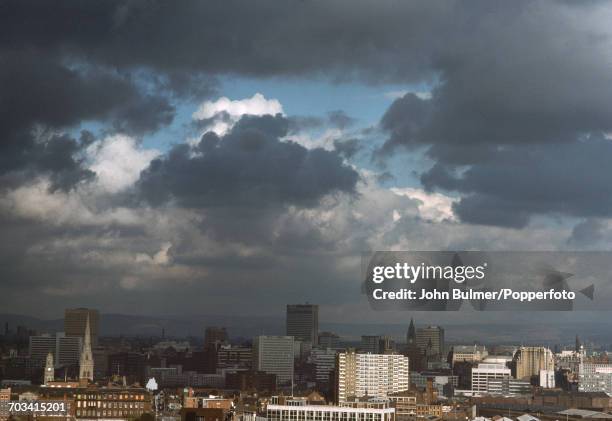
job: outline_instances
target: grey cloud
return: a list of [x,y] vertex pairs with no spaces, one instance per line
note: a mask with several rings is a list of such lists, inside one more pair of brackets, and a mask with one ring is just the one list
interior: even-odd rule
[[604,163],[612,157],[612,151],[600,134],[612,131],[612,67],[609,60],[602,60],[609,50],[610,38],[604,26],[586,24],[586,19],[595,20],[604,4],[584,6],[578,17],[559,3],[528,4],[519,2],[505,7],[493,2],[481,8],[481,20],[472,15],[472,31],[449,42],[449,49],[437,57],[436,66],[439,72],[439,82],[433,91],[431,99],[422,99],[411,93],[393,102],[381,120],[380,127],[388,133],[388,140],[377,153],[376,158],[388,156],[398,150],[423,151],[435,164],[420,176],[424,186],[430,190],[439,189],[463,193],[463,197],[454,207],[456,214],[465,222],[516,227],[524,227],[535,214],[587,217],[612,215],[608,197],[610,193],[607,181],[612,175]]
[[[331,71],[338,78],[361,76],[373,81],[422,77],[430,62],[428,26],[433,25],[442,31],[455,12],[453,4],[403,4],[391,3],[375,8],[368,2],[339,1],[330,3],[298,2],[279,3],[271,1],[248,3],[233,1],[218,3],[187,1],[178,3],[167,1],[113,1],[91,4],[75,1],[64,2],[60,8],[46,3],[10,1],[4,3],[4,19],[0,22],[2,45],[10,48],[29,46],[83,55],[102,64],[126,68],[149,67],[172,76],[176,80],[197,72],[212,73],[240,73],[255,76],[286,75],[309,75]],[[400,57],[406,46],[413,50],[412,57]],[[390,59],[396,66],[387,65]]]
[[289,133],[297,133],[304,130],[315,129],[319,129],[323,127],[325,123],[324,119],[320,117],[310,116],[288,116],[287,118],[289,126]]
[[580,217],[609,217],[612,213],[612,187],[609,181],[612,177],[612,171],[607,163],[612,155],[612,143],[601,136],[592,136],[572,143],[529,145],[507,145],[504,149],[493,153],[491,159],[475,163],[462,172],[451,172],[440,162],[423,174],[421,180],[426,187],[458,191],[465,195],[455,205],[454,210],[460,218],[466,222],[508,226],[519,228],[525,226],[532,214],[565,215]]
[[356,121],[342,110],[336,110],[327,112],[325,117],[311,116],[288,116],[287,118],[289,122],[289,132],[294,133],[311,129],[320,129],[329,126],[343,130],[354,125]]
[[290,205],[305,207],[315,206],[326,195],[338,192],[353,193],[359,176],[353,169],[343,164],[341,159],[336,153],[319,149],[309,150],[295,143],[279,141],[287,134],[288,124],[286,119],[279,115],[258,117],[244,116],[234,127],[231,132],[221,138],[211,132],[206,133],[193,151],[188,145],[177,145],[164,157],[153,161],[147,169],[142,172],[138,186],[147,202],[157,205],[173,200],[182,206],[192,208],[252,206],[262,208]]
[[596,218],[589,218],[575,225],[572,230],[570,237],[568,239],[568,243],[570,246],[579,247],[596,248],[600,246],[602,241],[609,237],[609,231],[607,226],[604,221]]
[[330,124],[340,129],[344,129],[350,127],[355,123],[355,119],[346,114],[343,110],[335,110],[327,113],[327,117]]
[[334,149],[341,155],[348,159],[353,158],[362,147],[360,139],[354,138],[348,139],[335,139],[333,143],[334,145]]
[[[74,59],[127,73],[144,68],[166,81],[167,88],[188,96],[191,89],[197,89],[209,75],[225,73],[252,76],[326,76],[336,80],[361,79],[370,83],[393,82],[435,82],[432,100],[424,101],[411,94],[397,101],[383,118],[382,126],[392,134],[381,152],[390,154],[399,146],[427,147],[429,156],[450,170],[463,165],[474,165],[499,158],[496,150],[511,145],[541,143],[568,143],[587,133],[611,131],[612,74],[607,57],[610,39],[604,25],[597,22],[607,4],[591,3],[578,7],[560,2],[435,2],[381,3],[374,7],[367,1],[237,3],[112,1],[94,4],[71,1],[60,7],[45,3],[5,1],[0,26],[0,52],[30,49],[38,53],[44,50],[57,59]],[[131,116],[139,106],[122,110],[138,131],[153,123]],[[167,122],[171,112],[149,99],[161,122]],[[331,119],[342,126],[349,123],[344,116],[331,113]],[[148,110],[143,116],[156,115]]]
[[39,146],[36,150],[36,154],[30,160],[31,164],[36,164],[36,169],[46,172],[51,173],[52,190],[59,189],[66,191],[81,181],[90,180],[95,177],[95,173],[81,166],[81,160],[75,157],[81,149],[83,144],[68,136],[55,136]]
[[63,63],[43,52],[37,51],[8,52],[0,50],[0,83],[3,87],[0,97],[0,175],[14,171],[31,172],[38,170],[52,175],[55,186],[66,188],[83,179],[90,178],[91,174],[81,167],[76,156],[84,144],[53,133],[76,126],[84,121],[96,121],[109,122],[117,129],[130,133],[141,133],[153,130],[171,122],[175,109],[162,97],[141,93],[130,80],[103,69],[84,68],[78,69]]

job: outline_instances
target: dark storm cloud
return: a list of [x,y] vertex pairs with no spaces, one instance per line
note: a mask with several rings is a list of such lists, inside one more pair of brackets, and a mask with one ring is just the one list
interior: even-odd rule
[[[408,95],[392,105],[381,121],[382,127],[390,132],[390,138],[382,150],[383,154],[402,145],[411,149],[423,147],[436,163],[421,175],[421,181],[428,190],[441,189],[465,194],[454,206],[455,213],[465,222],[521,228],[527,224],[532,214],[553,214],[586,217],[607,217],[612,215],[611,188],[612,171],[607,163],[612,157],[612,143],[600,133],[612,128],[606,120],[571,132],[571,137],[566,130],[552,135],[558,125],[553,123],[548,136],[544,133],[547,127],[532,131],[526,128],[504,131],[502,124],[494,136],[495,127],[476,129],[468,135],[459,131],[451,134],[454,124],[448,123],[448,133],[440,135],[442,123],[434,123],[437,104]],[[568,113],[555,118],[566,119],[565,126],[580,118]],[[518,118],[514,123],[521,124]]]
[[65,135],[61,136],[54,136],[36,149],[36,153],[30,161],[36,164],[36,169],[51,173],[52,190],[59,189],[64,190],[68,190],[80,181],[91,179],[95,177],[95,173],[89,170],[82,168],[80,160],[75,158],[83,145],[76,140],[68,136]]
[[[612,128],[612,71],[608,57],[610,39],[600,13],[607,4],[589,3],[578,7],[560,2],[383,2],[374,7],[368,1],[300,2],[214,2],[114,1],[99,3],[63,2],[60,8],[52,3],[5,1],[0,26],[0,48],[4,51],[31,49],[124,72],[147,69],[185,95],[210,74],[237,74],[255,76],[326,76],[339,80],[360,78],[369,82],[437,82],[432,99],[425,101],[411,94],[397,101],[384,117],[382,126],[392,134],[381,152],[391,154],[398,145],[427,147],[429,156],[450,172],[459,166],[484,164],[499,159],[498,149],[523,145],[569,143],[588,133],[609,132]],[[131,115],[143,108],[135,106],[116,111],[139,130],[156,124]],[[350,123],[341,114],[329,116],[339,125]],[[150,107],[163,109],[163,101],[149,100]],[[513,180],[500,180],[501,191]],[[167,121],[168,112],[161,112],[162,121]],[[154,110],[140,115],[155,115]]]
[[[612,133],[612,66],[609,58],[610,37],[597,26],[578,21],[586,16],[574,16],[563,5],[545,2],[528,4],[518,2],[507,8],[491,4],[481,20],[473,21],[472,32],[448,44],[456,50],[438,56],[439,83],[433,91],[431,99],[422,99],[410,93],[392,103],[381,120],[381,128],[390,135],[376,157],[387,156],[402,148],[424,151],[434,162],[432,168],[422,174],[421,181],[430,190],[439,189],[464,193],[462,199],[454,205],[455,212],[464,222],[520,228],[526,225],[533,214],[610,217],[612,213],[609,200],[612,172],[604,162],[612,159],[612,151],[602,133]],[[599,4],[579,9],[582,13]]]
[[323,196],[338,192],[353,193],[358,179],[358,173],[344,164],[338,153],[317,149],[309,150],[294,142],[284,142],[279,139],[287,134],[288,122],[284,117],[278,115],[260,117],[244,116],[228,134],[221,138],[212,132],[206,133],[194,148],[184,144],[175,146],[165,157],[154,160],[147,169],[142,172],[138,185],[145,199],[152,204],[158,205],[174,199],[181,206],[192,208],[252,206],[262,208],[289,205],[309,207],[316,206]]
[[51,135],[54,131],[76,126],[84,121],[100,121],[107,122],[117,129],[130,133],[141,133],[153,130],[171,122],[175,110],[163,97],[143,94],[126,78],[105,70],[90,68],[80,68],[60,63],[57,58],[36,50],[15,52],[0,49],[0,84],[3,88],[0,94],[0,174],[24,170],[28,172],[39,170],[51,174],[55,185],[64,188],[91,176],[87,170],[81,168],[76,156],[84,144],[63,136]]
[[[0,22],[0,38],[5,47],[20,48],[27,46],[56,49],[74,55],[84,55],[100,63],[124,68],[149,67],[172,75],[175,80],[194,72],[223,73],[239,73],[257,76],[284,75],[311,75],[318,72],[326,73],[332,70],[336,77],[350,77],[346,71],[376,79],[421,77],[429,62],[428,24],[442,30],[454,11],[453,5],[400,3],[392,2],[374,9],[368,1],[306,2],[297,1],[282,3],[272,1],[256,2],[229,1],[225,2],[115,1],[92,3],[66,0],[60,4],[28,1],[5,1]],[[407,47],[413,50],[411,57],[402,57],[398,54]]]
[[459,173],[452,173],[439,163],[423,174],[421,180],[428,189],[438,188],[462,192],[465,196],[454,205],[455,212],[463,220],[468,222],[515,227],[524,227],[532,214],[566,215],[580,217],[609,217],[612,213],[612,172],[608,163],[612,155],[612,142],[600,135],[593,135],[578,141],[555,144],[507,145],[502,149],[492,152],[488,159],[474,163]]

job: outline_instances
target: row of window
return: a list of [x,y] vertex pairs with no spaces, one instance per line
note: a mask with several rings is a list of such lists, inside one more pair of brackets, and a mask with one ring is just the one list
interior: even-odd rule
[[102,399],[111,400],[144,400],[144,395],[140,394],[136,395],[132,394],[77,394],[77,399],[81,399],[98,400]]
[[104,410],[100,411],[88,410],[77,410],[76,412],[77,418],[78,416],[101,417],[119,417],[123,416],[124,417],[133,416],[133,417],[142,415],[143,411],[139,411],[131,410],[132,411],[124,410]]
[[279,411],[269,410],[268,415],[269,421],[292,420],[326,421],[328,420],[363,421],[374,421],[382,419],[381,414],[346,412],[324,412],[314,411],[316,412],[308,411]]
[[317,413],[313,416],[306,416],[302,413],[298,416],[274,414],[268,413],[268,421],[384,421],[391,418],[390,416],[387,417],[383,414],[374,414],[336,413]]
[[97,407],[98,408],[126,408],[124,409],[144,408],[144,402],[117,402],[95,401],[77,401],[77,408]]

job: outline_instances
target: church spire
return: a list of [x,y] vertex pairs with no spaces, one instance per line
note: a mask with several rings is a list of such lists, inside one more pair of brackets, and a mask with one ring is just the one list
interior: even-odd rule
[[407,343],[408,345],[412,345],[416,344],[416,331],[414,323],[412,317],[411,319],[407,334]]
[[93,382],[93,371],[94,367],[91,346],[91,341],[90,322],[88,314],[86,321],[85,331],[84,336],[83,346],[80,358],[79,377],[81,381],[85,380]]

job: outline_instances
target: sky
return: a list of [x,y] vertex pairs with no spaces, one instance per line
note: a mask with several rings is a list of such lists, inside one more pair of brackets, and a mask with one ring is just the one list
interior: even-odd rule
[[[107,313],[283,315],[285,303],[308,302],[321,304],[321,317],[329,321],[395,322],[408,318],[406,314],[370,311],[361,290],[360,259],[363,252],[390,250],[609,250],[612,237],[612,32],[612,3],[604,1],[351,1],[225,2],[168,1],[44,2],[7,0],[0,3],[0,233],[0,311],[46,318],[60,317],[65,307],[90,306]],[[481,317],[468,311],[458,315],[428,314],[431,321],[469,321]],[[508,315],[490,315],[490,320],[506,320]],[[586,321],[598,315],[576,315]]]

